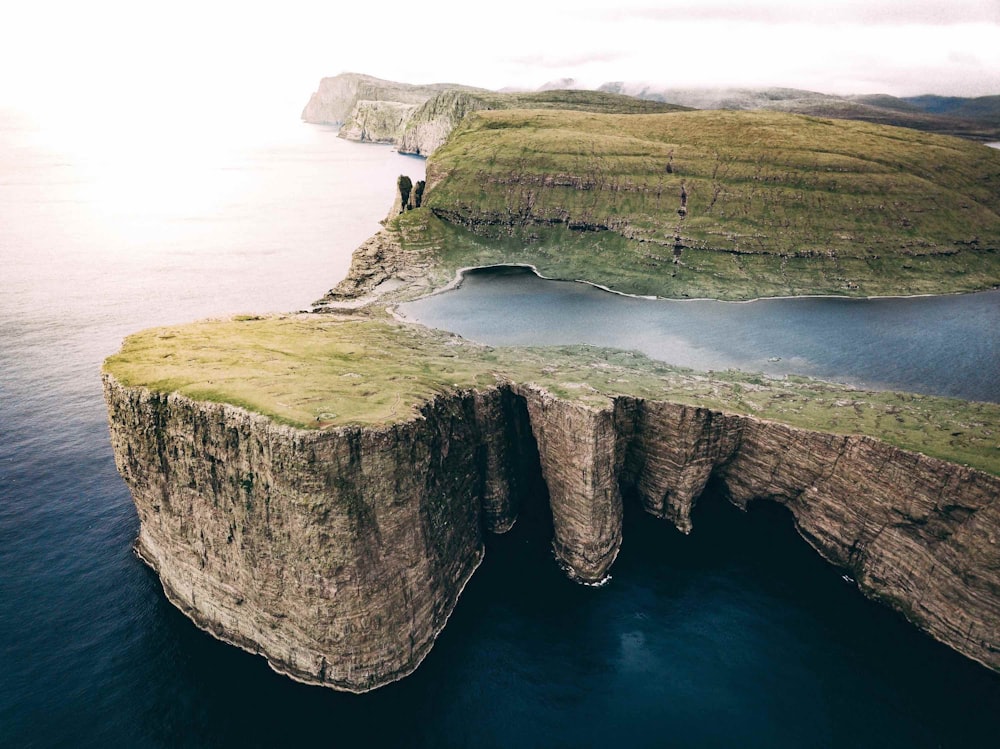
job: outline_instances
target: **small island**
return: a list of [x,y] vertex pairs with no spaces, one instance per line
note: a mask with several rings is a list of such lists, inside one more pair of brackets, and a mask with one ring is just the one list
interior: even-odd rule
[[737,506],[765,498],[789,507],[801,535],[825,558],[846,570],[865,594],[888,604],[929,634],[989,668],[1000,671],[1000,406],[901,393],[869,392],[795,376],[777,381],[749,373],[700,373],[671,367],[629,352],[583,347],[494,349],[391,319],[385,305],[441,290],[465,267],[504,263],[531,264],[550,277],[581,280],[639,296],[735,298],[812,294],[859,296],[956,292],[994,287],[1000,278],[1000,154],[976,143],[898,128],[773,113],[679,112],[652,114],[486,109],[468,113],[430,159],[419,205],[400,197],[384,229],[357,250],[349,276],[305,314],[196,323],[135,334],[104,365],[104,387],[117,466],[133,494],[142,525],[136,551],[158,572],[168,598],[203,629],[266,658],[273,668],[302,681],[361,693],[404,677],[425,658],[484,554],[484,533],[509,530],[533,476],[546,486],[558,561],[576,581],[597,585],[606,578],[621,544],[623,505],[630,499],[687,533],[692,508],[709,481],[718,482]]

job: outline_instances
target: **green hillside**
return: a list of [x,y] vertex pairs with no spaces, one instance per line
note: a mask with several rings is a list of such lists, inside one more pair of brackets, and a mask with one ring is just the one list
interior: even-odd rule
[[588,280],[630,293],[735,299],[774,295],[823,293],[857,295],[933,293],[988,288],[1000,281],[1000,152],[976,143],[899,128],[775,113],[702,111],[644,115],[515,110],[472,112],[428,162],[424,204],[434,215],[407,215],[399,229],[438,248],[440,264],[460,266],[494,262],[532,263],[545,275]]

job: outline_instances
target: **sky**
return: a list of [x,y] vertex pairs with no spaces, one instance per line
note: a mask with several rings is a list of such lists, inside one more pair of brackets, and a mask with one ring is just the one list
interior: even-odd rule
[[756,2],[612,0],[507,0],[484,4],[430,0],[355,2],[189,0],[155,3],[144,0],[34,0],[6,3],[0,19],[0,107],[16,107],[52,117],[128,121],[182,121],[230,118],[296,118],[321,77],[350,70],[413,83],[448,81],[494,88],[513,86],[529,88],[566,76],[592,86],[608,81],[644,82],[665,87],[787,86],[833,93],[858,93],[982,95],[1000,94],[1000,0],[761,0]]

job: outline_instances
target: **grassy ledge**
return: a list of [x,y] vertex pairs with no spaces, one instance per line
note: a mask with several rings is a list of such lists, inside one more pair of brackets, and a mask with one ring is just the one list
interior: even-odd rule
[[347,425],[382,426],[414,417],[424,402],[439,395],[510,381],[536,384],[561,397],[602,404],[609,396],[628,395],[705,407],[772,420],[822,432],[870,435],[891,444],[1000,475],[1000,405],[902,393],[870,392],[796,376],[779,380],[735,371],[700,373],[659,363],[637,353],[582,346],[535,348],[491,348],[418,326],[326,315],[294,315],[267,317],[247,317],[147,330],[127,338],[120,352],[106,359],[103,368],[125,386],[138,386],[165,393],[176,392],[200,401],[229,403],[299,428],[316,429]]

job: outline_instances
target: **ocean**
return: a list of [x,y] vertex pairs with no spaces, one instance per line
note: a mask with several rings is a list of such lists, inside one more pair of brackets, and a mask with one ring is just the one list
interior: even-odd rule
[[486,559],[430,655],[414,676],[360,697],[301,685],[272,672],[262,659],[216,641],[199,630],[165,600],[157,579],[130,551],[139,526],[129,494],[114,468],[99,380],[100,363],[133,330],[213,316],[304,309],[346,273],[352,249],[378,228],[399,173],[421,178],[424,162],[384,147],[343,142],[332,129],[295,122],[267,129],[249,122],[216,123],[174,134],[137,122],[81,134],[6,111],[0,114],[0,666],[0,745],[5,747],[508,746],[886,747],[994,746],[1000,725],[1000,677],[927,638],[889,610],[866,600],[798,538],[785,511],[765,504],[742,514],[710,490],[699,504],[690,537],[627,506],[624,546],[608,586],[594,590],[568,582],[551,557],[543,496],[527,508],[515,531],[490,541]]

